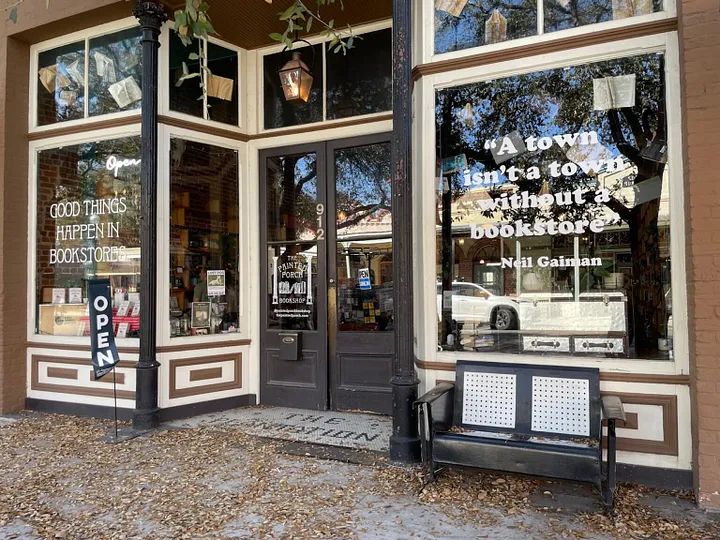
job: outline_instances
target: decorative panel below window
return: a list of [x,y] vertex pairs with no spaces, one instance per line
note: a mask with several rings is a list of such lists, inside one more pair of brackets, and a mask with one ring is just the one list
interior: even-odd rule
[[670,180],[666,131],[664,55],[648,54],[519,75],[440,90],[436,94],[437,142],[437,258],[436,289],[440,347],[448,350],[671,359],[673,339],[670,244]]
[[115,331],[118,337],[136,337],[140,329],[139,309],[140,265],[140,141],[139,136],[67,146],[39,151],[36,155],[37,176],[36,301],[38,307],[36,329],[39,334],[70,336],[89,335],[87,304],[87,280],[91,278],[109,278],[112,288]]

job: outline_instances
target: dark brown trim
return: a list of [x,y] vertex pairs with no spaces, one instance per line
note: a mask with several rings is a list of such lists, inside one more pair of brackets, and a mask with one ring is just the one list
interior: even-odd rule
[[199,118],[195,121],[164,115],[159,115],[158,119],[160,123],[169,126],[182,128],[210,135],[236,140],[243,142],[247,142],[250,138],[247,134],[230,129],[223,128],[215,125],[209,125],[206,120]]
[[[605,372],[601,371],[600,376],[600,381],[624,382],[635,383],[658,384],[665,384],[690,386],[690,375],[676,375],[632,373]],[[447,362],[427,361],[415,360],[416,367],[420,369],[453,372],[455,371],[455,363]]]
[[96,379],[94,372],[91,375],[91,380],[96,381],[102,383],[107,383],[112,384],[114,380],[118,384],[122,385],[125,384],[125,374],[113,371],[114,372],[109,373],[101,379]]
[[[214,343],[202,342],[179,345],[173,345],[157,347],[157,352],[164,353],[202,350],[231,347],[247,346],[251,344],[251,340],[247,339],[239,339],[241,340],[223,341],[219,341]],[[25,342],[26,347],[31,348],[38,348],[69,351],[73,351],[90,352],[90,345],[77,345],[57,343]],[[119,353],[139,354],[139,347],[118,347]]]
[[327,130],[332,129],[359,125],[370,124],[393,119],[393,113],[387,113],[370,117],[356,118],[343,121],[334,122],[331,124],[323,123],[306,126],[301,126],[296,128],[280,129],[248,136],[250,140],[255,140],[290,135]]
[[52,366],[47,367],[47,376],[50,378],[64,379],[71,380],[78,380],[78,369],[61,368]]
[[[38,355],[32,355],[31,360],[31,390],[65,394],[80,395],[95,397],[113,398],[113,389],[106,386],[108,385],[94,386],[75,386],[44,383],[39,382],[39,366],[40,362],[48,362],[89,367],[90,363],[89,360],[74,358],[51,357]],[[135,391],[117,390],[117,397],[121,399],[135,399]],[[127,368],[135,368],[135,362],[125,362],[121,361],[117,366]]]
[[417,80],[424,76],[512,60],[539,55],[544,55],[565,50],[623,40],[676,31],[678,27],[677,17],[638,24],[561,38],[531,45],[511,47],[506,49],[435,62],[416,66],[413,70],[413,80]]
[[[28,348],[37,348],[57,350],[68,351],[90,352],[91,348],[89,343],[86,345],[79,344],[75,345],[71,344],[35,342],[29,341],[24,344]],[[139,353],[139,347],[117,347],[119,353],[135,354]]]
[[251,340],[247,339],[240,339],[240,340],[209,342],[201,342],[189,344],[162,346],[157,348],[158,353],[181,352],[201,350],[247,346],[251,344]]
[[626,421],[618,420],[616,423],[616,427],[619,428],[631,430],[638,430],[638,413],[626,412]]
[[662,407],[663,422],[663,441],[620,437],[617,438],[617,449],[623,451],[667,455],[678,456],[678,414],[677,395],[652,395],[611,392],[602,392],[602,395],[611,395],[618,396],[624,404],[631,404],[652,405]]
[[201,381],[221,378],[223,370],[222,367],[218,367],[214,368],[209,368],[194,370],[190,371],[189,376],[190,383],[191,382]]
[[[242,386],[242,352],[237,354],[210,356],[197,358],[175,359],[169,361],[169,399],[185,397],[196,396],[223,391],[240,389]],[[232,381],[180,389],[177,388],[177,369],[180,367],[202,365],[229,361],[234,362],[234,377]]]
[[626,382],[656,384],[669,384],[690,386],[690,375],[674,375],[652,374],[630,373],[606,372],[600,372],[600,381]]
[[28,141],[30,141],[70,135],[104,129],[131,125],[136,124],[140,127],[140,114],[132,115],[90,122],[84,122],[81,124],[70,126],[60,126],[56,128],[39,131],[34,131],[27,134]]

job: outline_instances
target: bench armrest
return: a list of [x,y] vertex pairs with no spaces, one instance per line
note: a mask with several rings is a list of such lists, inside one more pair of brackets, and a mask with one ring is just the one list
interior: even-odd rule
[[621,399],[617,396],[610,395],[606,396],[602,396],[602,407],[603,417],[609,420],[620,420],[625,421],[626,417]]
[[455,386],[454,383],[446,382],[441,382],[432,389],[416,400],[415,403],[416,405],[420,403],[431,403],[438,399],[442,397],[447,393],[453,390]]

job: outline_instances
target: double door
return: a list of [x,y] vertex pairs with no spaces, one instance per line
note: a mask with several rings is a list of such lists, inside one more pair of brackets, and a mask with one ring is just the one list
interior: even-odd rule
[[394,351],[394,322],[392,274],[391,175],[389,134],[267,150],[260,153],[261,271],[261,403],[319,410],[364,410],[389,414],[391,410],[391,380]]

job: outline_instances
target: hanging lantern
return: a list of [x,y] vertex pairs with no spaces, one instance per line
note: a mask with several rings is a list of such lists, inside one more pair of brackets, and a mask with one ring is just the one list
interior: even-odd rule
[[302,102],[306,103],[309,99],[313,81],[313,78],[307,65],[303,62],[299,51],[294,51],[291,59],[280,69],[279,74],[281,83],[286,101],[294,103]]

